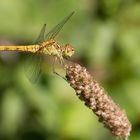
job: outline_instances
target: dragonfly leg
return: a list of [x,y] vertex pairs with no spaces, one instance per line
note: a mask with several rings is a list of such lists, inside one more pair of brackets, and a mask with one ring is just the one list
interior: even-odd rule
[[66,80],[65,77],[61,76],[60,74],[56,72],[55,68],[55,64],[57,60],[57,57],[54,57],[53,66],[52,64],[53,73],[57,75],[65,80]]
[[63,68],[64,70],[65,68],[64,60],[63,59],[59,57],[58,60],[59,58],[59,62],[60,64]]

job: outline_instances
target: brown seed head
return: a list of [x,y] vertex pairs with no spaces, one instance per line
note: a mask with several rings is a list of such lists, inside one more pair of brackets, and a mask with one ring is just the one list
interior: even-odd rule
[[76,91],[76,95],[83,101],[85,102],[85,105],[89,107],[98,117],[100,122],[102,122],[106,128],[108,128],[111,132],[113,134],[118,137],[128,139],[126,138],[130,135],[131,127],[131,123],[130,123],[124,110],[121,109],[112,99],[107,93],[104,88],[100,86],[98,82],[93,79],[93,78],[86,69],[78,64],[74,63],[75,64],[70,64],[66,66],[66,78],[72,88]]

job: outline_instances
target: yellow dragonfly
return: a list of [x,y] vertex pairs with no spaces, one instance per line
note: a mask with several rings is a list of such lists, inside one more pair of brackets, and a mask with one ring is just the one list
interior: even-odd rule
[[11,46],[0,46],[0,51],[17,51],[30,52],[30,58],[29,56],[26,64],[25,62],[25,73],[29,80],[33,83],[35,83],[39,77],[39,76],[41,72],[41,66],[42,58],[40,54],[50,55],[54,56],[53,68],[53,72],[58,75],[60,75],[56,72],[55,71],[55,63],[57,59],[58,59],[60,63],[63,67],[65,66],[64,59],[64,58],[66,59],[70,57],[74,54],[74,48],[69,44],[62,46],[54,39],[64,25],[70,18],[74,13],[74,11],[67,16],[58,24],[53,28],[46,34],[45,35],[46,28],[46,24],[44,24],[36,41],[33,45]]

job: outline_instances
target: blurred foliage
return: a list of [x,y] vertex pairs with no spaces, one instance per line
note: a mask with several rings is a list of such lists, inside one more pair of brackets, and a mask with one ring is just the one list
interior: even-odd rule
[[[105,0],[85,0],[77,1],[73,0],[69,1],[63,0],[39,0],[41,1],[33,0],[10,0],[0,0],[0,19],[1,23],[0,30],[0,45],[19,44],[30,44],[34,42],[42,25],[47,22],[47,31],[72,11],[74,10],[76,13],[65,26],[57,38],[57,40],[63,44],[69,42],[74,46],[76,53],[73,60],[87,67],[88,69],[93,75],[107,90],[114,100],[122,106],[126,111],[133,126],[133,129],[129,140],[140,140],[140,109],[139,105],[140,101],[140,97],[139,93],[140,89],[140,10],[140,0],[115,0],[111,1]],[[74,90],[62,79],[56,76],[51,73],[51,59],[45,60],[43,67],[43,74],[37,84],[31,84],[25,76],[23,70],[23,64],[26,54],[24,54],[13,52],[0,52],[0,140],[28,140],[32,139],[37,140],[86,140],[106,140],[115,140],[115,137],[111,135],[109,131],[103,128],[102,124],[98,123],[97,118],[75,95]],[[61,72],[61,69],[57,69]]]

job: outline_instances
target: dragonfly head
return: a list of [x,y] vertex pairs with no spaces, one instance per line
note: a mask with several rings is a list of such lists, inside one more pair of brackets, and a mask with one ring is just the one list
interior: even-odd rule
[[64,58],[68,58],[72,56],[74,53],[75,52],[73,47],[69,44],[67,44],[64,46],[63,53],[64,54],[62,54]]

